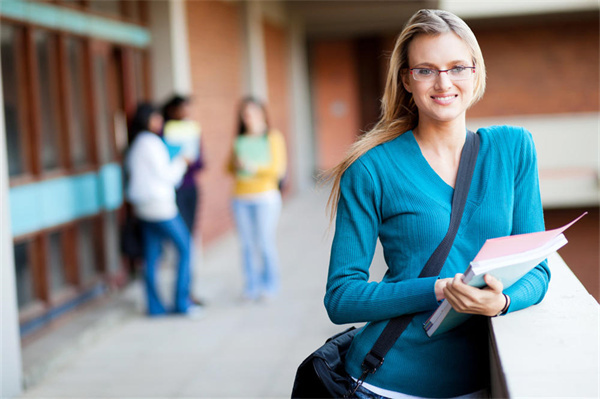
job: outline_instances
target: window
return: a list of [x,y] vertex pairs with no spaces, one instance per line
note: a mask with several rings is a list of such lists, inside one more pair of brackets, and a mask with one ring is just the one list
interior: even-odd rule
[[37,88],[39,99],[41,146],[41,164],[43,170],[51,170],[61,167],[60,156],[59,137],[60,131],[58,102],[59,96],[59,83],[57,79],[58,72],[57,63],[57,39],[56,35],[46,31],[38,30],[34,33],[35,52],[37,57]]
[[113,123],[111,109],[109,88],[107,86],[108,81],[107,77],[108,71],[107,59],[101,55],[97,55],[94,59],[94,78],[96,93],[97,136],[97,141],[99,148],[99,155],[100,163],[107,163],[114,159],[115,152],[111,142],[113,139],[112,130],[111,128]]
[[112,274],[116,273],[122,267],[119,252],[119,226],[117,218],[117,212],[113,211],[104,215],[104,222],[103,226],[104,238],[103,236],[104,244],[104,251],[106,255],[105,262],[108,272]]
[[84,5],[84,1],[82,0],[60,0],[60,4],[61,3],[65,5],[75,6],[80,7]]
[[146,5],[144,1],[124,1],[123,4],[123,9],[125,17],[130,20],[137,23],[145,23],[145,14],[146,8],[145,10]]
[[[92,32],[91,36],[75,30],[59,18],[51,30],[32,22],[21,22],[0,15],[0,60],[7,160],[11,187],[24,184],[41,185],[59,195],[67,191],[102,183],[102,166],[108,163],[113,167],[121,161],[115,136],[125,125],[125,98],[131,104],[138,98],[148,98],[146,61],[147,51],[107,40]],[[56,224],[46,225],[45,215],[50,205],[30,210],[39,227],[14,238],[14,259],[19,315],[22,326],[43,325],[51,313],[60,313],[86,296],[97,283],[122,284],[126,280],[119,250],[119,209],[107,211],[97,208],[93,216],[70,201],[60,199],[54,206],[71,208]],[[140,1],[71,0],[43,0],[44,8],[77,13],[91,15],[93,10],[108,18],[96,18],[94,22],[110,29],[109,15],[135,23],[143,23],[147,10]],[[135,60],[123,62],[121,53],[137,52]],[[61,178],[56,185],[49,180]]]
[[122,15],[122,5],[120,0],[91,0],[88,2],[89,6],[89,10],[109,15],[118,17]]
[[91,282],[97,277],[100,272],[100,267],[102,256],[100,249],[101,247],[101,242],[99,242],[99,237],[96,220],[87,219],[78,223],[76,233],[77,231],[77,236],[78,246],[77,250],[80,281],[84,284]]
[[145,86],[145,74],[146,70],[145,66],[144,53],[141,51],[133,51],[133,59],[135,74],[134,72],[135,82],[135,88],[137,104],[146,100]]
[[68,79],[69,99],[68,114],[69,122],[70,152],[70,158],[71,162],[74,167],[80,167],[90,162],[90,139],[89,119],[86,92],[86,82],[84,78],[84,63],[85,49],[83,40],[70,37],[66,39],[66,48],[68,64]]
[[2,74],[5,126],[9,176],[14,177],[29,172],[25,152],[26,140],[23,117],[24,96],[23,75],[22,67],[24,63],[23,54],[20,50],[23,46],[22,29],[3,23],[0,27],[0,40],[1,46],[0,51]]
[[15,271],[17,290],[17,298],[18,308],[22,309],[35,302],[39,298],[34,294],[33,269],[31,254],[31,241],[25,241],[14,245]]
[[47,247],[46,260],[49,272],[50,292],[54,293],[60,291],[68,286],[67,278],[65,270],[65,258],[63,248],[63,235],[62,230],[48,234],[48,243]]

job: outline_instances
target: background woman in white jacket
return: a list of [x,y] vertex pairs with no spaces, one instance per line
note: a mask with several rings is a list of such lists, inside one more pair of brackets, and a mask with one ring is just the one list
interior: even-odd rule
[[168,313],[159,297],[156,282],[156,267],[161,254],[162,242],[167,239],[173,242],[178,252],[178,259],[173,313],[187,313],[194,309],[190,308],[189,291],[190,287],[190,260],[191,240],[189,232],[178,212],[175,197],[175,188],[179,184],[188,165],[188,161],[180,156],[170,159],[168,148],[159,135],[163,122],[162,117],[151,104],[140,104],[132,121],[130,134],[133,139],[126,160],[126,168],[128,172],[127,198],[132,205],[135,214],[142,222],[145,267],[144,272],[147,297],[148,314],[154,316]]

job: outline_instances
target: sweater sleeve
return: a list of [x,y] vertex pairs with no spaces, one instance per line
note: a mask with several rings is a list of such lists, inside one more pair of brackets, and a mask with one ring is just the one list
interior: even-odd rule
[[340,185],[340,198],[338,204],[335,234],[331,251],[327,288],[324,302],[330,319],[337,324],[383,320],[406,314],[435,309],[438,303],[435,297],[434,286],[437,278],[414,278],[396,282],[369,282],[369,269],[373,258],[381,220],[380,209],[381,191],[360,159],[351,165],[342,177]]
[[[512,231],[512,235],[535,232],[544,230],[544,221],[540,193],[536,151],[531,133],[523,129],[521,142],[514,157],[515,176],[514,189],[514,201]],[[508,312],[516,311],[541,302],[547,290],[550,277],[550,271],[546,259],[525,276],[504,291],[511,299]]]
[[156,135],[156,140],[147,140],[144,142],[146,146],[140,150],[144,158],[144,164],[148,169],[150,175],[154,178],[167,183],[175,187],[175,186],[179,184],[187,169],[187,164],[182,156],[178,156],[171,160],[170,160],[168,152],[164,144]]

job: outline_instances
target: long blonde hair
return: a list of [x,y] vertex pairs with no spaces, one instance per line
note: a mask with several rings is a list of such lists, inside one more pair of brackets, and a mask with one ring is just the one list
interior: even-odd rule
[[381,104],[381,117],[375,126],[352,145],[342,162],[324,173],[323,178],[325,182],[333,181],[333,186],[327,204],[332,221],[335,216],[340,195],[340,183],[343,173],[359,158],[369,150],[379,145],[392,140],[409,130],[414,129],[418,123],[418,111],[411,94],[404,87],[402,83],[402,75],[409,69],[408,56],[408,48],[413,39],[420,34],[437,35],[452,32],[462,39],[470,50],[473,62],[476,67],[473,98],[469,106],[471,106],[481,99],[485,90],[486,71],[482,53],[473,32],[463,20],[450,12],[439,10],[422,9],[415,13],[407,23],[397,39],[390,60],[383,97]]

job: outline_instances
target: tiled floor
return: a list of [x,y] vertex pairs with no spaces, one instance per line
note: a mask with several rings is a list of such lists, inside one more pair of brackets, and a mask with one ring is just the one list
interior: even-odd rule
[[[324,210],[325,192],[302,199],[287,201],[280,225],[280,241],[283,293],[275,300],[257,304],[242,304],[239,300],[242,282],[238,257],[239,245],[234,234],[229,235],[206,251],[195,280],[198,293],[209,302],[204,319],[194,320],[173,316],[160,319],[149,319],[143,315],[143,293],[138,281],[128,288],[129,299],[123,302],[133,308],[133,315],[121,324],[88,342],[25,394],[24,398],[119,398],[276,397],[289,397],[296,369],[299,363],[327,337],[343,328],[329,322],[323,306],[323,300],[332,230],[328,235]],[[591,213],[565,233],[570,242],[560,253],[590,292],[598,299],[600,287],[598,281],[598,208],[586,210]],[[559,227],[582,213],[580,209],[546,211],[546,228]],[[382,252],[378,248],[370,278],[379,279],[384,272]],[[170,268],[163,268],[165,286],[161,287],[165,298],[172,296],[172,274]]]

